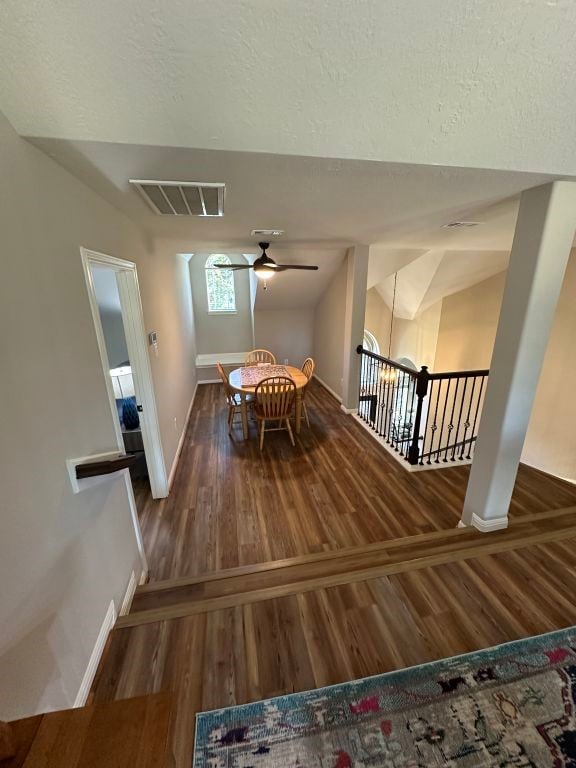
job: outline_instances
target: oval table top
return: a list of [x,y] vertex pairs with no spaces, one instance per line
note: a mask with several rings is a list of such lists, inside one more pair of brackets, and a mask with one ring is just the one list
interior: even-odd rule
[[[229,375],[229,382],[232,388],[242,393],[254,393],[256,385],[248,386],[242,386],[241,372],[245,365],[232,371]],[[298,368],[288,365],[278,365],[274,368],[284,368],[288,376],[294,380],[297,391],[306,386],[308,380],[304,373]],[[264,366],[249,366],[258,369],[266,367]],[[279,374],[270,374],[274,376]]]

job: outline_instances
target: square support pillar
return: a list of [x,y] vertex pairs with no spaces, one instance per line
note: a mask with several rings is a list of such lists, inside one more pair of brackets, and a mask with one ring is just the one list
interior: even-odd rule
[[522,194],[502,304],[477,442],[464,505],[461,524],[474,526],[483,532],[507,527],[508,512],[538,382],[576,227],[576,183],[560,181],[528,190]]
[[348,250],[347,259],[347,283],[345,313],[344,346],[342,396],[342,409],[348,413],[355,412],[358,407],[360,364],[360,358],[356,351],[357,346],[362,344],[364,331],[368,272],[369,246],[356,246]]

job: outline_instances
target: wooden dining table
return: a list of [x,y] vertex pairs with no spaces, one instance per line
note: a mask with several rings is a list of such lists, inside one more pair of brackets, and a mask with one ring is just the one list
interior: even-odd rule
[[[308,382],[306,375],[298,368],[288,365],[273,366],[264,365],[244,366],[232,371],[229,375],[229,383],[233,390],[241,396],[241,408],[243,436],[246,441],[249,437],[247,395],[254,394],[257,383],[243,384],[242,377],[242,371],[248,368],[254,369],[255,377],[262,379],[272,376],[285,375],[292,379],[296,386],[295,409],[295,430],[298,435],[300,431],[302,418],[302,401],[304,389]],[[284,369],[285,373],[280,373],[280,369]]]

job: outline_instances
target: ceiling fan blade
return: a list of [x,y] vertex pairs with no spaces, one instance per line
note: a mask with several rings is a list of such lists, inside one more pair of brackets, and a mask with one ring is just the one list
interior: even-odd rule
[[220,264],[215,264],[210,268],[214,269],[240,270],[241,269],[252,269],[254,266],[247,264],[234,264],[228,265]]
[[318,270],[320,267],[313,265],[295,265],[297,264],[290,265],[286,265],[278,264],[277,267],[280,270]]

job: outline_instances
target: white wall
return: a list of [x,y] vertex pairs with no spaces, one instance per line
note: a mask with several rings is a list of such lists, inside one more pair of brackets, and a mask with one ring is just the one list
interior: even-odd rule
[[314,355],[316,366],[315,374],[340,397],[342,397],[343,377],[343,360],[345,341],[345,316],[348,268],[348,261],[345,259],[315,309],[314,322]]
[[[248,270],[242,270],[234,273],[237,313],[209,313],[205,275],[205,262],[210,254],[195,254],[190,261],[190,273],[196,333],[197,354],[206,354],[246,352],[254,347],[252,319],[252,303]],[[242,256],[236,255],[232,258],[239,263],[243,260]]]
[[306,358],[313,356],[314,348],[314,309],[301,309],[257,310],[254,315],[255,329],[255,347],[268,349],[273,352],[279,362],[288,359],[289,364],[300,367]]
[[160,331],[160,354],[152,362],[165,457],[169,466],[179,439],[171,423],[174,415],[182,422],[194,387],[193,355],[178,366],[172,364],[176,356],[183,358],[194,342],[190,302],[184,281],[188,266],[180,259],[155,252],[130,222],[17,134],[0,114],[0,240],[2,267],[0,302],[2,376],[0,380],[0,507],[0,719],[12,719],[44,710],[72,706],[111,599],[119,606],[133,570],[139,573],[139,560],[124,481],[111,478],[97,487],[77,495],[72,494],[64,460],[115,449],[115,436],[80,258],[80,246],[137,262],[146,326]]

